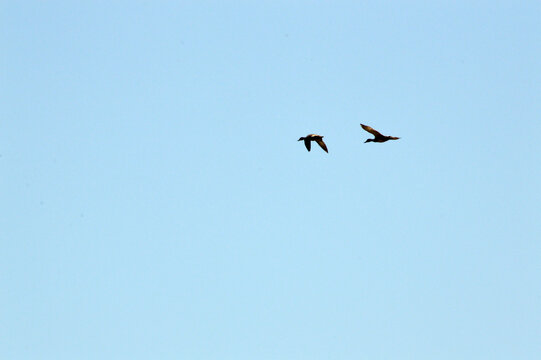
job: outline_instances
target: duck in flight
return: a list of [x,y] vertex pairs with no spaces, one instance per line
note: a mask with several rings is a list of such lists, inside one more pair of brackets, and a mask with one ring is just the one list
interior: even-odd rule
[[395,140],[399,139],[399,137],[387,136],[383,135],[369,126],[362,124],[360,124],[363,129],[368,132],[374,135],[374,139],[370,139],[370,138],[365,141],[365,143],[370,142],[375,142],[382,143],[387,141],[388,140]]
[[311,149],[311,141],[315,141],[324,151],[328,153],[328,150],[326,144],[322,141],[323,136],[314,134],[310,134],[305,137],[302,137],[297,140],[299,141],[304,140],[304,143],[308,151],[312,150]]

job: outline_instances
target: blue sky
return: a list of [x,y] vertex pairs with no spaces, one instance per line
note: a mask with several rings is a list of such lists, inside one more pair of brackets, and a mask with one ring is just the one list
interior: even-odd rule
[[[537,1],[374,1],[370,2],[274,1],[199,2],[103,1],[5,1],[0,6],[1,47],[0,116],[0,358],[11,359],[540,359],[541,329],[541,63],[541,4]],[[361,122],[402,139],[384,144],[363,143],[370,136],[358,126]],[[329,154],[316,147],[308,153],[298,138],[310,133],[324,134]]]

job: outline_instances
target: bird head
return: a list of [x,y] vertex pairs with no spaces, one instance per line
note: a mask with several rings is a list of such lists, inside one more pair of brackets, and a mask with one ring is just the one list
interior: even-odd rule
[[303,137],[301,137],[297,140],[300,141],[306,139]]
[[373,139],[370,138],[366,140],[365,143],[372,142],[373,142]]

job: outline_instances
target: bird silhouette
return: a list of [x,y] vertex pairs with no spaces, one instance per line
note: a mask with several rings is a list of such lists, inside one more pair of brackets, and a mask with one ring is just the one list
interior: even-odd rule
[[301,137],[297,140],[299,141],[304,140],[304,143],[308,151],[312,150],[311,149],[311,141],[315,141],[324,151],[328,153],[328,150],[326,144],[322,141],[323,136],[315,134],[310,134],[305,137]]
[[387,136],[383,135],[369,126],[362,124],[360,124],[363,129],[368,132],[374,135],[374,139],[370,139],[370,138],[365,141],[365,143],[370,142],[376,142],[381,143],[385,142],[389,140],[395,140],[399,139],[399,137]]

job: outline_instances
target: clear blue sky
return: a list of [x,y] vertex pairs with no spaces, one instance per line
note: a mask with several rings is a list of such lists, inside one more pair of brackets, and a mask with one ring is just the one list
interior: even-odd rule
[[[537,1],[287,1],[196,1],[4,1],[0,6],[1,49],[0,122],[0,355],[1,359],[428,359],[541,359],[541,3]],[[361,122],[402,139],[384,144],[363,143],[370,136],[358,126]],[[297,139],[309,133],[324,134],[329,154],[315,146],[309,154]]]

